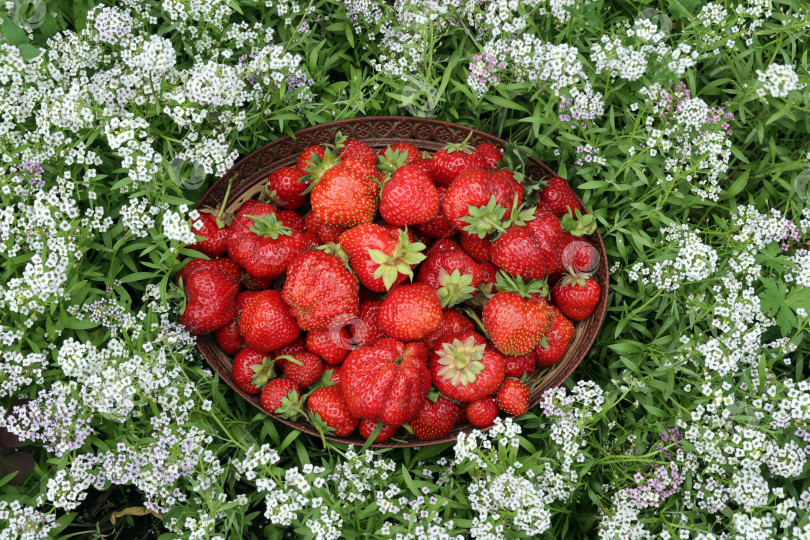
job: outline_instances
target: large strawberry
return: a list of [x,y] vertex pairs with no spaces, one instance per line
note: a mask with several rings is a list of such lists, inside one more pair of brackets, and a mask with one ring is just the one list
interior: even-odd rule
[[521,416],[527,412],[530,400],[530,391],[527,385],[522,381],[508,377],[496,394],[496,402],[501,410],[512,416]]
[[249,394],[259,394],[264,386],[273,376],[273,362],[268,354],[248,348],[244,348],[236,354],[233,361],[232,374],[235,383],[243,390]]
[[454,308],[448,308],[443,311],[441,322],[435,331],[422,340],[428,350],[431,351],[439,344],[449,340],[450,342],[456,336],[464,332],[473,331],[474,329],[473,323]]
[[507,211],[512,208],[517,194],[512,186],[505,180],[493,172],[474,168],[466,170],[455,178],[449,187],[442,204],[444,214],[454,225],[458,230],[465,231],[483,238],[488,234],[503,230],[503,221],[508,218]]
[[480,271],[476,262],[462,251],[454,250],[433,250],[427,257],[420,267],[416,278],[417,282],[424,283],[435,289],[443,307],[450,307],[470,298],[477,288],[480,282]]
[[426,258],[422,252],[425,248],[425,244],[411,241],[407,233],[400,231],[397,237],[380,225],[372,224],[364,224],[351,229],[340,235],[340,246],[347,255],[352,269],[360,282],[369,289],[376,292],[383,292],[402,282],[408,277],[413,278],[412,268]]
[[390,224],[400,226],[413,225],[428,222],[435,218],[439,210],[439,195],[429,176],[416,167],[406,165],[396,170],[382,188],[379,209],[382,218]]
[[280,291],[270,289],[258,292],[255,296],[248,301],[242,312],[240,319],[240,330],[248,346],[261,352],[269,352],[280,348],[296,339],[300,331],[298,324],[283,300]]
[[409,424],[415,436],[421,440],[436,440],[446,437],[458,419],[460,406],[440,395],[439,395],[426,400],[422,408],[419,413]]
[[430,363],[430,367],[433,383],[443,395],[460,402],[470,402],[491,394],[497,390],[505,376],[505,358],[499,351],[488,347],[483,337],[474,332],[467,332],[459,335],[450,342],[442,343],[436,347]]
[[555,269],[555,255],[542,246],[528,226],[511,225],[491,246],[491,262],[514,276],[519,276],[531,280],[542,279]]
[[185,271],[180,279],[181,285],[184,291],[185,304],[180,313],[180,321],[192,334],[203,334],[212,332],[228,323],[233,317],[236,311],[236,297],[242,285],[217,261],[206,261],[201,259],[199,263],[194,262],[193,269]]
[[241,291],[236,298],[236,311],[234,317],[227,324],[215,331],[215,338],[222,349],[231,356],[235,355],[244,345],[244,341],[239,330],[239,324],[241,313],[248,301],[257,294],[257,291]]
[[227,256],[209,260],[201,258],[192,259],[186,262],[182,268],[178,272],[175,277],[178,284],[190,274],[197,271],[199,268],[206,267],[213,263],[214,264],[220,266],[227,276],[236,281],[240,281],[243,276],[242,268]]
[[200,252],[212,259],[224,255],[227,250],[227,244],[228,228],[225,224],[221,210],[217,216],[210,213],[201,213],[197,220],[192,223],[192,229],[195,235],[205,239],[188,246],[190,248]]
[[304,193],[308,187],[308,183],[303,181],[298,181],[307,174],[296,167],[282,167],[271,172],[268,177],[267,182],[267,191],[269,192],[270,200],[277,205],[289,210],[295,210],[301,207],[307,199]]
[[561,218],[567,214],[573,214],[575,210],[584,210],[578,198],[569,185],[566,180],[559,177],[553,177],[548,180],[546,185],[540,194],[539,200],[552,211],[556,217]]
[[525,227],[530,230],[539,246],[543,249],[545,253],[551,256],[552,263],[549,272],[555,274],[563,271],[563,267],[561,261],[561,255],[564,244],[563,240],[565,233],[559,220],[551,212],[540,207],[536,207],[529,210],[531,218],[525,222]]
[[436,215],[430,221],[416,225],[415,229],[424,235],[433,238],[448,238],[455,235],[457,231],[453,223],[448,220],[444,214],[442,206],[443,201],[447,192],[447,187],[437,186],[436,189],[439,201],[439,207]]
[[317,218],[326,225],[341,227],[351,227],[372,222],[377,211],[377,201],[379,190],[377,181],[371,176],[361,172],[364,168],[361,162],[351,163],[351,160],[346,160],[327,169],[316,181],[312,190],[310,199],[312,210]]
[[475,427],[487,427],[493,423],[499,412],[499,408],[494,399],[490,396],[485,396],[480,399],[467,404],[465,410],[467,418]]
[[442,306],[435,290],[423,283],[413,283],[400,285],[392,289],[380,305],[378,316],[379,325],[388,336],[401,341],[420,341],[435,331],[442,319]]
[[551,292],[551,298],[554,303],[566,317],[576,320],[584,320],[592,314],[598,303],[601,295],[601,289],[596,280],[584,274],[571,273],[564,276],[553,288]]
[[424,403],[430,384],[430,374],[426,365],[426,352],[424,346],[418,343],[408,343],[402,347],[402,352],[398,354],[390,348],[378,347],[361,347],[351,352],[342,365],[340,383],[341,389],[353,416],[377,420],[389,425],[400,425],[410,421],[416,416]]
[[339,316],[351,315],[355,316],[359,314],[358,282],[345,267],[342,261],[337,257],[319,250],[310,250],[299,254],[289,266],[283,289],[283,297],[301,328],[308,331],[320,331],[329,330],[332,323]]
[[483,310],[482,316],[483,324],[494,346],[504,354],[517,356],[526,354],[534,350],[550,326],[553,313],[548,304],[543,300],[534,297],[545,284],[536,282],[526,285],[521,279],[514,280],[499,272],[497,285],[499,290],[487,303]]
[[340,437],[345,437],[353,433],[358,428],[359,420],[352,415],[338,385],[334,385],[316,389],[308,398],[307,405],[312,423],[320,432]]
[[554,314],[551,327],[545,334],[545,340],[540,343],[534,352],[537,366],[549,366],[557,363],[564,357],[570,346],[575,334],[575,328],[569,319],[565,317],[557,307],[552,305],[551,307]]
[[469,135],[464,142],[455,144],[449,144],[443,149],[436,152],[432,158],[430,164],[430,173],[431,177],[436,184],[440,186],[449,186],[460,173],[472,168],[483,169],[487,168],[486,159],[470,145],[468,143]]

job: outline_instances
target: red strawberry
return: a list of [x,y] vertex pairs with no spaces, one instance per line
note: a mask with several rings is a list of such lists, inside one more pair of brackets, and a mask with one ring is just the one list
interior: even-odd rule
[[461,314],[454,308],[450,308],[443,311],[441,322],[435,331],[425,338],[423,342],[429,351],[433,350],[438,344],[447,341],[452,341],[452,338],[464,332],[473,331],[474,327],[472,322]]
[[331,371],[332,373],[330,379],[331,382],[337,385],[341,384],[340,383],[341,375],[341,365],[330,365],[326,371]]
[[442,308],[441,303],[435,291],[429,286],[422,283],[400,285],[392,289],[380,305],[378,316],[379,325],[388,336],[406,342],[422,340],[436,330],[442,318]]
[[[409,163],[409,164],[419,168],[424,172],[430,175],[431,167],[432,160],[427,158],[419,157]],[[433,180],[432,175],[430,180]],[[436,186],[439,187],[444,187],[442,186]]]
[[415,281],[424,283],[435,289],[443,307],[450,307],[472,297],[480,282],[480,271],[476,262],[471,259],[465,252],[456,250],[445,250],[441,251],[432,251],[421,265]]
[[439,203],[439,207],[436,214],[433,219],[425,223],[416,224],[415,229],[424,235],[433,238],[447,238],[456,234],[456,228],[445,216],[442,208],[442,204],[447,191],[447,187],[436,187]]
[[361,163],[347,160],[327,169],[317,181],[311,193],[310,200],[314,214],[323,224],[340,227],[352,227],[362,224],[372,222],[377,211],[377,199],[379,190],[377,182],[369,176],[359,171],[364,168]]
[[527,413],[530,399],[530,391],[528,387],[524,382],[511,378],[506,379],[496,395],[496,402],[499,408],[511,416],[520,416]]
[[498,270],[494,265],[488,262],[479,263],[479,272],[481,277],[481,281],[479,287],[483,285],[493,285],[493,289],[496,281],[497,274]]
[[488,236],[481,238],[476,235],[461,231],[460,238],[460,243],[463,250],[477,262],[486,262],[491,260],[491,242]]
[[277,210],[276,218],[293,231],[301,232],[302,233],[307,231],[303,217],[296,212],[288,209]]
[[557,363],[564,357],[570,346],[575,334],[575,328],[569,319],[565,317],[559,309],[555,306],[551,306],[554,313],[551,328],[545,333],[545,343],[541,342],[534,352],[537,366],[549,366]]
[[262,278],[254,276],[250,276],[249,274],[244,274],[242,279],[245,287],[253,291],[258,291],[267,289],[271,287],[274,279],[268,278]]
[[482,238],[488,234],[502,229],[502,223],[507,215],[507,210],[512,208],[516,194],[508,182],[493,172],[480,169],[468,169],[456,177],[449,187],[442,204],[445,216],[453,223],[456,228],[478,236]]
[[379,325],[378,316],[380,301],[372,300],[363,300],[360,305],[360,313],[359,317],[362,323],[354,328],[352,338],[357,345],[362,346],[373,346],[382,339],[386,337],[382,329]]
[[270,380],[265,386],[261,394],[261,403],[263,408],[272,413],[280,414],[285,409],[293,405],[297,404],[301,396],[300,390],[296,384],[288,379],[282,378],[276,378]]
[[280,348],[296,339],[301,330],[283,300],[280,291],[270,289],[259,292],[247,302],[242,312],[240,320],[240,330],[247,346],[262,352],[269,352]]
[[567,214],[573,215],[575,210],[583,211],[584,210],[578,198],[569,185],[566,180],[559,177],[553,177],[548,180],[547,184],[540,194],[539,200],[547,206],[556,217],[561,218]]
[[231,356],[235,355],[244,345],[244,340],[239,331],[239,322],[242,310],[249,300],[256,295],[256,291],[241,291],[236,298],[236,311],[232,320],[215,332],[215,338],[222,349]]
[[431,177],[436,184],[440,186],[449,186],[459,174],[470,168],[483,169],[487,168],[486,161],[483,155],[478,152],[465,141],[458,144],[450,144],[435,153],[431,160],[430,167],[430,173]]
[[519,276],[531,280],[542,279],[555,269],[554,254],[541,246],[532,232],[527,226],[512,225],[496,240],[492,243],[491,252],[491,259],[492,263],[514,276]]
[[429,255],[435,252],[446,251],[463,251],[459,244],[453,240],[449,238],[442,238],[434,241],[429,250],[427,250],[426,255]]
[[421,153],[418,148],[409,143],[399,142],[385,148],[379,151],[378,156],[377,167],[382,171],[388,174],[392,173],[404,165],[409,164],[421,158]]
[[306,196],[302,194],[308,188],[308,183],[298,180],[307,175],[305,172],[295,167],[282,167],[271,172],[268,177],[267,182],[267,190],[270,195],[270,200],[275,204],[283,207],[289,210],[295,210],[301,207],[306,200]]
[[505,372],[507,377],[520,378],[524,375],[530,375],[534,373],[536,369],[536,359],[534,351],[532,351],[524,355],[516,356],[507,356],[506,359]]
[[516,207],[520,207],[524,201],[525,190],[523,184],[517,180],[514,171],[507,169],[501,169],[494,172],[507,182],[517,196],[517,201],[515,205]]
[[564,244],[563,238],[565,233],[559,220],[550,212],[539,207],[530,210],[532,218],[526,222],[526,228],[530,230],[540,247],[544,249],[546,253],[550,254],[553,262],[548,273],[557,273],[563,271],[561,260],[561,255]]
[[371,147],[361,141],[354,139],[348,139],[343,142],[342,145],[338,151],[338,157],[344,160],[350,159],[370,164],[371,165],[376,165],[377,161],[377,155]]
[[416,167],[406,165],[396,170],[388,181],[383,185],[379,208],[381,217],[390,224],[399,226],[412,225],[430,222],[438,213],[440,204],[439,195],[429,176]]
[[460,402],[474,401],[495,392],[501,384],[505,375],[505,357],[495,349],[487,347],[486,342],[480,335],[473,332],[459,334],[451,342],[438,345],[434,350],[430,365],[433,384],[443,395]]
[[284,376],[294,382],[301,388],[305,388],[311,385],[320,379],[324,371],[324,365],[321,358],[309,352],[300,352],[285,358],[287,361],[283,368]]
[[493,423],[499,412],[499,408],[495,400],[490,396],[486,396],[478,400],[471,402],[466,405],[466,416],[470,423],[477,427],[487,427]]
[[378,347],[362,347],[354,350],[348,355],[341,368],[340,385],[351,412],[356,417],[378,420],[390,425],[400,425],[413,419],[422,407],[430,385],[430,375],[426,365],[426,352],[424,346],[418,343],[409,343],[402,348],[403,352],[398,354],[389,349]]
[[495,170],[503,158],[501,151],[496,145],[488,142],[480,143],[476,148],[476,151],[483,156],[486,164],[486,169]]
[[[312,168],[315,163],[312,162],[322,160],[325,156],[325,150],[323,146],[318,145],[314,145],[307,148],[301,152],[296,163],[296,168],[305,172],[309,172],[308,169]],[[314,153],[317,158],[317,160],[312,154]]]
[[576,320],[584,320],[592,314],[600,299],[601,289],[597,281],[584,274],[571,273],[565,276],[554,286],[551,292],[551,298],[554,303],[566,317]]
[[341,234],[347,230],[347,228],[328,225],[326,225],[316,217],[314,212],[310,212],[304,217],[304,222],[307,230],[316,234],[321,242],[322,243],[328,243],[330,242],[337,243]]
[[311,352],[321,357],[326,362],[330,364],[338,364],[342,362],[348,354],[352,348],[352,341],[348,330],[345,326],[336,330],[331,328],[325,331],[321,331],[309,332],[306,339],[307,349]]
[[273,363],[269,355],[249,348],[245,348],[237,353],[233,360],[232,373],[234,382],[243,390],[249,394],[259,394],[264,386],[273,376]]
[[185,305],[181,310],[180,321],[192,334],[204,334],[212,332],[228,323],[233,317],[236,311],[236,296],[242,285],[230,275],[221,264],[216,261],[202,261],[194,264],[193,268],[184,272],[181,280],[185,298]]
[[[378,421],[366,419],[361,419],[359,426],[359,430],[362,437],[368,440],[377,427],[379,423]],[[392,426],[384,424],[374,442],[379,443],[385,442],[393,436],[398,430],[399,426]]]
[[242,267],[238,264],[231,258],[226,256],[227,257],[221,257],[212,260],[221,266],[231,278],[238,281],[242,279],[243,275],[243,271]]
[[421,440],[435,440],[443,438],[447,436],[454,425],[459,413],[460,406],[440,395],[435,401],[427,399],[419,413],[409,424],[415,436]]
[[561,264],[561,271],[566,270],[572,270],[577,273],[582,273],[591,274],[597,270],[600,258],[597,250],[590,241],[566,233],[562,237]]
[[304,338],[299,336],[296,340],[274,351],[275,357],[275,365],[278,370],[283,370],[283,369],[287,362],[285,357],[290,356],[295,356],[295,354],[302,352],[307,352]]
[[328,386],[315,390],[309,397],[307,403],[313,425],[321,432],[340,437],[345,437],[353,433],[357,428],[359,420],[350,414],[349,408],[338,386]]
[[412,242],[407,234],[400,231],[397,237],[380,225],[372,224],[365,224],[352,228],[340,236],[340,247],[345,251],[352,269],[360,282],[369,289],[376,292],[383,292],[402,282],[408,277],[413,277],[412,268],[426,257],[421,253],[425,247],[422,243]]
[[210,213],[201,213],[198,219],[192,223],[192,229],[195,235],[205,238],[204,239],[188,246],[190,248],[200,252],[212,259],[224,255],[227,250],[227,244],[228,228],[222,219]]
[[550,326],[553,312],[545,301],[534,297],[532,293],[543,284],[532,283],[527,286],[520,279],[514,280],[502,273],[498,273],[498,292],[489,300],[483,310],[482,316],[483,324],[494,346],[504,354],[515,356],[527,354],[534,349]]

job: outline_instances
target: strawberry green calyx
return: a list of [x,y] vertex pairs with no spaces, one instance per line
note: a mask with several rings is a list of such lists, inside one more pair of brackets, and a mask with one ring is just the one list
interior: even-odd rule
[[351,271],[348,254],[345,251],[338,243],[332,242],[327,243],[317,247],[316,249],[320,250],[337,257],[343,262],[347,269]]
[[464,340],[454,339],[452,343],[443,343],[441,351],[438,352],[438,361],[441,366],[438,371],[438,375],[447,380],[454,386],[464,386],[474,383],[478,375],[484,370],[483,355],[486,348],[485,344],[476,344],[475,338],[471,336]]
[[548,296],[549,292],[549,287],[546,280],[536,280],[525,283],[521,276],[513,277],[503,271],[499,271],[496,276],[496,287],[498,291],[516,293],[525,298],[532,297],[538,295],[542,297]]
[[592,214],[582,214],[579,209],[574,209],[575,216],[566,213],[561,220],[561,224],[564,229],[568,231],[574,236],[579,237],[593,234],[596,229],[596,217]]
[[569,268],[569,273],[562,277],[560,283],[562,287],[574,286],[578,286],[582,287],[586,286],[589,277],[585,274],[578,273],[573,270],[573,268]]
[[310,193],[326,171],[339,163],[336,153],[330,150],[326,150],[323,158],[321,158],[313,151],[311,155],[312,159],[308,162],[313,165],[305,170],[308,173],[297,180],[299,182],[311,182],[307,189],[301,194],[304,195]]
[[518,195],[516,194],[513,199],[513,201],[509,219],[503,222],[503,227],[507,228],[512,225],[520,226],[524,226],[527,222],[535,219],[534,210],[533,208],[526,208],[525,205],[518,205]]
[[405,274],[413,281],[413,272],[411,266],[421,262],[427,257],[421,252],[426,248],[425,244],[418,242],[411,242],[406,231],[400,231],[398,243],[393,254],[389,255],[380,250],[372,249],[368,249],[369,257],[380,266],[375,271],[373,277],[377,279],[381,278],[386,289],[389,290],[397,278],[398,274]]
[[408,150],[401,151],[395,150],[388,146],[383,155],[378,157],[378,161],[377,168],[383,172],[384,172],[387,178],[399,168],[406,164],[406,161],[409,156]]
[[472,153],[475,149],[469,142],[474,132],[470,131],[464,140],[460,143],[450,143],[443,148],[448,152],[446,153],[451,153],[459,151],[467,153]]
[[349,138],[340,131],[337,131],[335,137],[334,148],[336,151],[342,149],[345,145],[345,143]]
[[439,272],[438,281],[441,287],[436,291],[443,308],[450,307],[473,297],[472,296],[477,290],[471,285],[473,276],[470,274],[462,274],[458,269],[454,269],[452,273],[449,273],[442,267]]
[[266,236],[276,240],[280,235],[291,236],[291,230],[279,221],[275,214],[262,216],[251,215],[245,216],[253,219],[254,224],[249,230],[260,236]]
[[281,406],[273,412],[284,419],[294,420],[300,417],[304,412],[304,398],[301,397],[296,390],[291,390],[289,394],[281,398]]
[[264,358],[261,364],[256,364],[249,367],[254,373],[252,380],[252,384],[258,388],[263,388],[272,377],[273,379],[273,366],[277,359],[272,359],[269,355]]
[[506,210],[498,204],[494,195],[493,195],[485,207],[475,207],[471,205],[468,207],[469,215],[460,219],[462,221],[470,224],[463,229],[470,234],[475,235],[482,239],[488,235],[497,231],[501,233],[505,232],[506,228],[503,221]]

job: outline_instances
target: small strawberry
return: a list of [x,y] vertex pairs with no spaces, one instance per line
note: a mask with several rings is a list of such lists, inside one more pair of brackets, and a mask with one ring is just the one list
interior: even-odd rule
[[419,267],[416,282],[424,283],[435,289],[443,307],[450,307],[470,298],[477,288],[480,282],[480,273],[477,263],[463,251],[453,250],[437,251],[433,250]]
[[560,361],[566,354],[575,335],[575,328],[569,319],[565,317],[559,309],[555,306],[551,306],[554,313],[551,328],[545,333],[545,339],[534,351],[537,366],[548,366],[553,365]]
[[476,147],[476,151],[483,156],[486,163],[486,169],[495,170],[500,162],[503,160],[502,151],[495,145],[489,142],[485,142],[480,144]]
[[301,388],[306,388],[320,379],[324,371],[324,365],[321,358],[309,352],[301,352],[284,358],[287,360],[283,368],[283,372],[285,377],[294,382]]
[[512,416],[520,416],[526,413],[528,410],[530,398],[530,391],[528,387],[524,382],[511,378],[506,379],[496,395],[496,402],[499,408],[506,413]]
[[378,156],[377,166],[380,170],[389,175],[401,167],[411,163],[421,158],[421,153],[418,148],[409,143],[399,142],[385,148],[379,151]]
[[[404,345],[400,344],[402,352],[396,352],[390,348],[376,346],[356,348],[348,355],[341,368],[340,386],[353,416],[381,421],[389,425],[400,425],[411,421],[418,413],[424,403],[430,384],[430,374],[426,365],[426,351],[421,343],[409,343]],[[400,347],[393,347],[398,351]]]
[[505,369],[506,377],[520,378],[524,375],[530,375],[534,373],[536,369],[536,359],[534,351],[532,351],[524,355],[516,356],[507,356],[506,359]]
[[284,415],[282,414],[285,410],[297,408],[301,395],[300,390],[296,384],[288,379],[284,378],[273,378],[264,387],[261,394],[261,403],[263,408],[272,413]]
[[[240,281],[234,279],[217,260],[209,261],[200,259],[200,263],[193,261],[184,267],[184,271],[179,279],[184,292],[185,302],[180,312],[180,322],[193,334],[204,334],[212,332],[227,324],[234,317],[236,310],[236,297],[241,287]],[[192,269],[187,269],[194,262]]]
[[330,364],[338,364],[342,362],[353,347],[349,331],[345,326],[338,329],[331,328],[325,331],[316,331],[308,333],[306,339],[307,349],[311,352],[319,356],[326,362]]
[[316,217],[314,212],[309,212],[304,219],[306,230],[312,232],[317,235],[321,243],[331,243],[329,242],[338,243],[340,235],[348,229],[344,227],[338,227],[330,225],[326,225]]
[[275,362],[276,368],[280,371],[282,371],[287,362],[286,357],[293,356],[298,353],[307,351],[304,338],[299,336],[296,340],[272,352],[276,355]]
[[572,269],[579,273],[593,273],[599,265],[599,254],[595,247],[585,237],[592,234],[596,231],[596,217],[591,214],[583,214],[577,209],[572,216],[568,214],[564,215],[561,221],[561,227],[568,232],[561,235],[561,271]]
[[454,144],[448,144],[445,148],[440,150],[435,153],[431,160],[430,167],[430,175],[434,182],[439,186],[449,186],[458,175],[468,169],[472,168],[483,169],[487,168],[486,158],[467,143],[472,133],[471,131],[468,136],[462,143]]
[[566,317],[576,320],[584,320],[592,314],[599,302],[601,294],[601,289],[597,281],[584,274],[568,273],[552,288],[551,297],[554,303]]
[[488,236],[481,238],[476,235],[461,231],[460,236],[460,244],[463,250],[473,259],[477,262],[487,262],[491,260],[491,242]]
[[376,300],[363,300],[360,305],[360,313],[359,317],[362,324],[358,324],[353,330],[352,340],[359,346],[373,346],[386,336],[379,324],[378,317],[379,308],[381,302]]
[[348,139],[339,144],[338,145],[338,157],[344,160],[352,159],[372,165],[376,165],[378,156],[372,148],[366,144],[356,139]]
[[210,213],[201,213],[197,220],[192,223],[192,230],[196,236],[205,238],[187,247],[198,251],[206,255],[212,259],[224,255],[227,250],[227,244],[228,228],[220,216],[216,216]]
[[295,340],[301,330],[284,301],[280,291],[270,289],[259,292],[246,303],[240,318],[240,330],[247,346],[262,352],[267,352],[275,350]]
[[474,401],[495,392],[501,384],[505,375],[505,357],[495,349],[487,347],[486,342],[480,335],[473,332],[459,334],[451,342],[437,345],[430,363],[433,384],[443,395],[460,402]]
[[422,252],[425,248],[424,244],[411,241],[408,234],[403,231],[398,231],[398,238],[379,224],[365,224],[353,228],[341,235],[340,246],[347,255],[352,269],[360,282],[369,289],[376,292],[383,292],[402,282],[408,277],[413,278],[412,268],[426,258]]
[[478,235],[481,239],[492,232],[503,231],[504,220],[508,218],[507,210],[512,208],[517,194],[507,181],[491,171],[473,168],[466,170],[455,178],[449,188],[442,203],[442,207],[445,215],[454,225],[459,230]]
[[493,423],[499,412],[499,408],[495,400],[490,396],[486,396],[478,400],[471,402],[466,405],[466,414],[468,421],[477,427],[487,427]]
[[429,351],[433,350],[438,344],[450,341],[456,336],[463,332],[474,331],[473,323],[454,308],[448,308],[443,311],[441,322],[435,331],[422,340],[425,346]]
[[494,172],[499,176],[506,181],[506,182],[517,196],[516,205],[518,207],[522,205],[524,201],[525,192],[524,185],[517,180],[515,172],[508,169],[501,169]]
[[302,151],[297,160],[296,164],[296,168],[307,173],[309,169],[313,167],[315,161],[324,159],[325,155],[325,147],[318,145],[313,145]]
[[334,385],[317,389],[308,397],[307,404],[311,421],[319,432],[340,437],[345,437],[353,433],[358,428],[359,420],[352,415],[346,402],[338,386]]
[[318,219],[326,225],[341,227],[352,227],[362,224],[372,222],[377,211],[377,201],[379,190],[377,181],[370,176],[361,172],[364,168],[362,163],[346,160],[329,168],[314,182],[310,198],[312,209]]
[[236,311],[232,320],[215,332],[215,338],[220,347],[227,353],[232,356],[236,354],[244,345],[244,341],[239,330],[239,323],[242,311],[249,300],[256,295],[257,291],[241,291],[236,298]]
[[442,238],[433,242],[430,248],[426,251],[426,255],[429,255],[435,252],[446,251],[463,251],[461,247],[458,243],[453,240],[449,238]]
[[303,217],[296,212],[288,209],[282,209],[277,211],[276,216],[278,220],[293,231],[301,232],[302,233],[307,231]]
[[442,319],[442,306],[435,290],[423,283],[400,285],[392,289],[380,305],[378,316],[379,325],[388,336],[405,342],[420,341],[435,331]]
[[327,331],[336,317],[348,314],[355,316],[359,314],[358,281],[345,267],[342,261],[337,257],[319,250],[309,250],[300,254],[291,262],[283,288],[283,297],[301,328],[308,331]]
[[542,279],[555,269],[555,259],[552,253],[541,246],[532,232],[527,226],[512,225],[496,240],[492,243],[491,252],[491,259],[492,263],[514,276],[519,276],[531,280]]
[[[374,431],[380,423],[376,420],[362,419],[359,425],[359,430],[362,437],[366,439],[370,438]],[[390,439],[398,430],[400,426],[392,426],[383,424],[382,427],[374,440],[377,443],[381,443]]]
[[573,214],[575,210],[584,211],[583,207],[578,198],[569,185],[566,180],[559,177],[553,177],[548,180],[546,185],[540,194],[539,200],[547,206],[556,217],[561,218],[567,214]]
[[271,172],[268,177],[266,188],[269,194],[269,198],[275,205],[280,206],[289,210],[295,210],[301,207],[306,200],[306,196],[302,194],[308,188],[308,182],[298,180],[306,176],[306,172],[294,167],[282,167]]
[[409,424],[415,436],[421,440],[436,440],[446,437],[455,424],[458,414],[459,405],[440,395],[435,400],[427,399],[416,417]]
[[499,291],[487,303],[483,310],[482,316],[483,324],[494,346],[504,354],[514,356],[527,354],[534,349],[550,326],[553,312],[545,301],[534,297],[533,294],[545,284],[536,282],[526,285],[520,278],[513,280],[501,272],[498,276],[497,287]]
[[[432,159],[421,157],[419,157],[408,164],[417,167],[421,170],[429,175],[431,174],[431,167]],[[438,186],[438,184],[436,188],[445,186]],[[432,175],[430,180],[433,180]]]
[[448,238],[455,235],[457,231],[455,227],[445,216],[442,207],[443,201],[447,192],[447,188],[439,186],[435,188],[439,199],[439,207],[436,215],[430,221],[416,225],[415,229],[424,235],[433,238]]
[[233,361],[232,374],[235,383],[243,390],[249,394],[259,394],[264,386],[273,376],[273,362],[268,354],[248,348],[244,348],[236,354]]
[[331,371],[331,376],[330,374],[329,380],[336,385],[340,385],[341,373],[341,365],[332,365],[327,369],[325,373]]
[[396,170],[382,188],[379,208],[381,217],[390,224],[400,226],[412,225],[429,222],[437,216],[440,206],[439,195],[429,176],[416,167],[406,165]]

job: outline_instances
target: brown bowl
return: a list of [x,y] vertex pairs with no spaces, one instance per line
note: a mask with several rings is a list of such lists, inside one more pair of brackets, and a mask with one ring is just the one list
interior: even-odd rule
[[[286,136],[267,144],[239,161],[204,194],[196,207],[218,207],[224,198],[229,179],[236,177],[231,188],[227,211],[234,211],[247,199],[261,197],[267,176],[271,171],[284,166],[294,166],[300,152],[309,146],[333,141],[338,130],[347,137],[362,140],[373,148],[379,149],[398,142],[409,142],[421,150],[435,152],[449,143],[462,142],[472,130],[471,144],[490,142],[503,149],[506,141],[480,131],[456,124],[430,119],[388,116],[359,118],[332,122],[301,130],[292,137]],[[553,366],[538,369],[528,380],[531,391],[530,407],[537,406],[546,390],[559,386],[570,376],[592,346],[606,313],[608,290],[607,259],[603,242],[598,231],[589,238],[599,251],[600,263],[595,275],[602,290],[601,298],[593,314],[586,320],[575,324],[576,334],[572,345],[564,358]],[[320,436],[307,420],[290,421],[269,413],[261,407],[259,396],[245,393],[234,383],[231,372],[232,358],[220,348],[212,335],[202,335],[197,340],[197,346],[209,364],[231,388],[260,411],[289,426],[313,436]],[[397,439],[370,445],[379,448],[402,447],[420,447],[454,441],[460,432],[469,432],[475,428],[472,424],[456,425],[444,440],[422,441],[406,433],[398,433]],[[555,172],[536,158],[526,154],[526,175],[533,178],[554,176]],[[351,437],[325,437],[330,440],[341,443],[363,445],[366,441],[359,434]],[[489,428],[478,428],[484,432]]]

